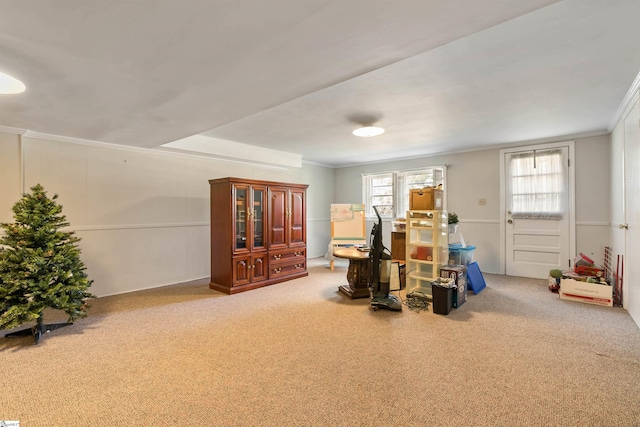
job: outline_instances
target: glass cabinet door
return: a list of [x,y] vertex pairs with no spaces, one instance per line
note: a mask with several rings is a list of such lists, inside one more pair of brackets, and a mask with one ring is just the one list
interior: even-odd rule
[[235,208],[234,230],[235,234],[235,249],[248,249],[247,242],[248,229],[247,224],[248,202],[248,187],[244,186],[234,186]]
[[254,186],[252,189],[252,202],[253,208],[251,213],[252,221],[252,233],[253,231],[252,249],[261,248],[265,246],[266,227],[265,214],[266,187]]

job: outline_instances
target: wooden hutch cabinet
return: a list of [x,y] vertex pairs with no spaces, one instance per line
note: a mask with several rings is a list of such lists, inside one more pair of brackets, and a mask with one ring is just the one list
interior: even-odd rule
[[231,178],[209,180],[210,185],[211,237],[211,277],[210,288],[231,294],[269,285],[309,275],[306,269],[306,208],[305,197],[307,185]]

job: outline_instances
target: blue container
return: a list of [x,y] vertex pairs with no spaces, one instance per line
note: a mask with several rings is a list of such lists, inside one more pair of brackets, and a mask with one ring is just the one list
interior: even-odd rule
[[486,287],[486,283],[477,262],[472,262],[468,267],[467,273],[468,285],[469,290],[472,291],[476,295],[480,292]]
[[473,257],[474,251],[476,247],[472,246],[462,247],[461,245],[457,245],[449,245],[449,264],[456,265],[463,265],[467,266],[473,262]]

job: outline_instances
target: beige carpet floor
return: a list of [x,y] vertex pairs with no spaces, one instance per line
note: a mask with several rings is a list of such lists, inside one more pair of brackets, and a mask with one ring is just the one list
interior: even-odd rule
[[[346,262],[338,259],[333,272],[323,258],[309,259],[309,277],[230,296],[209,289],[206,280],[93,300],[89,317],[44,336],[38,346],[29,338],[0,338],[0,420],[19,420],[21,427],[52,426],[541,426],[640,426],[640,331],[625,310],[564,301],[548,290],[546,281],[485,274],[487,288],[447,316],[405,309],[401,312],[372,311],[367,299],[351,300],[336,291],[346,280]],[[64,320],[58,313],[48,313],[47,323]]]

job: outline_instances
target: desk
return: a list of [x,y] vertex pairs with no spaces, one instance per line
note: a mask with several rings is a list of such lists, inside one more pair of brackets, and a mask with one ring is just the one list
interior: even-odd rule
[[347,280],[350,285],[341,285],[338,290],[344,293],[352,299],[359,298],[370,297],[369,286],[369,252],[359,250],[356,248],[341,248],[334,251],[334,256],[340,258],[349,259],[349,265],[347,275]]

